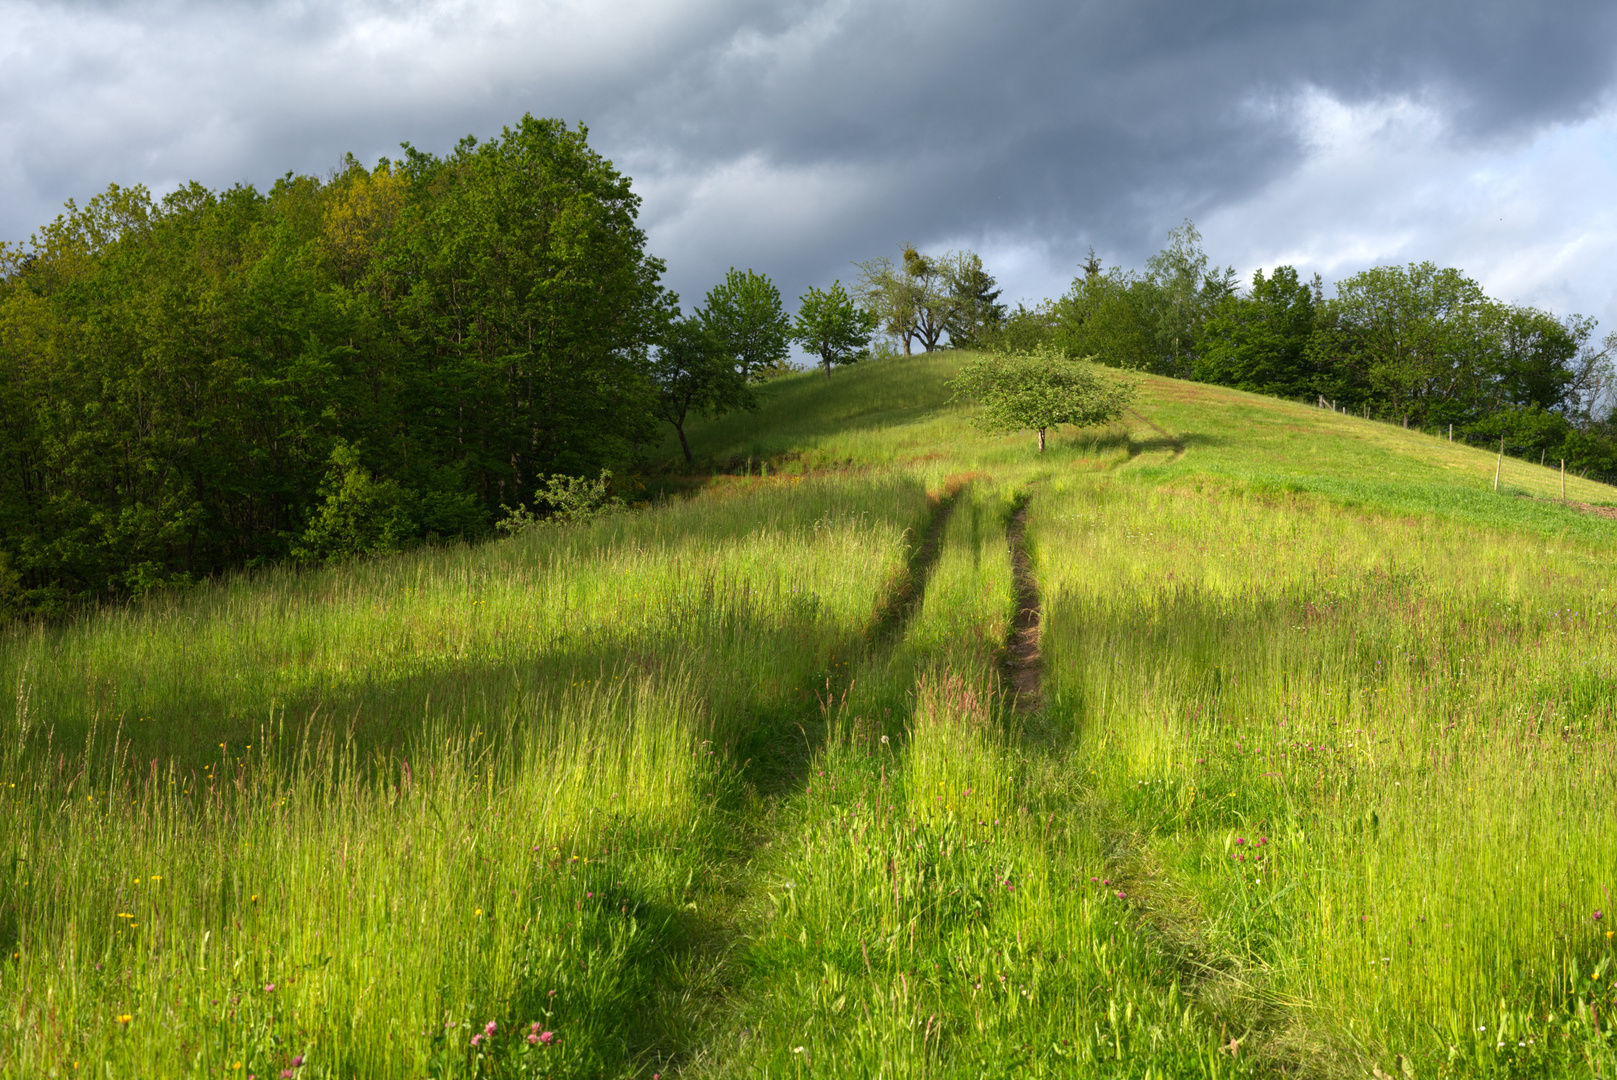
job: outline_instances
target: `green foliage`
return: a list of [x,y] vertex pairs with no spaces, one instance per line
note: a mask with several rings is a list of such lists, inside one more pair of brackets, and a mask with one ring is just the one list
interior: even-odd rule
[[1015,352],[1028,352],[1053,345],[1059,324],[1055,306],[1051,301],[1042,301],[1031,308],[1020,302],[995,326],[978,334],[976,347],[983,350],[1006,353]]
[[727,273],[724,281],[708,292],[705,306],[695,315],[714,336],[738,373],[748,380],[758,381],[790,371],[791,322],[784,312],[779,291],[767,276],[748,269],[740,273],[732,267]]
[[970,251],[947,252],[940,256],[927,256],[907,244],[898,263],[884,256],[856,264],[861,272],[855,292],[860,304],[875,315],[882,332],[901,343],[904,355],[910,355],[914,341],[919,341],[925,351],[932,352],[947,334],[951,347],[974,348],[982,345],[1006,316],[994,278],[984,268],[980,256]]
[[1460,271],[1428,263],[1372,268],[1338,282],[1336,297],[1325,298],[1320,282],[1304,283],[1289,265],[1255,274],[1249,291],[1237,292],[1231,270],[1214,271],[1192,224],[1186,222],[1140,272],[1104,267],[1091,255],[1069,292],[1046,309],[1019,310],[990,341],[999,349],[1024,341],[1043,341],[1071,356],[1089,355],[1110,366],[1213,382],[1261,393],[1322,402],[1357,413],[1481,440],[1505,436],[1509,452],[1565,459],[1607,473],[1617,453],[1603,446],[1617,434],[1613,421],[1617,333],[1596,346],[1593,320],[1500,303]]
[[654,408],[658,417],[673,426],[688,465],[693,461],[685,430],[687,419],[694,414],[716,416],[737,409],[756,408],[756,396],[748,385],[748,375],[759,370],[738,365],[732,344],[715,331],[707,318],[700,316],[685,320],[676,320],[667,327],[653,357],[650,370],[656,396]]
[[603,469],[595,480],[559,474],[546,478],[544,486],[535,493],[535,506],[541,513],[537,515],[523,503],[514,509],[502,507],[507,513],[495,524],[496,530],[513,536],[541,523],[568,524],[582,524],[625,510],[628,506],[621,497],[612,493],[612,471]]
[[1342,371],[1368,392],[1417,424],[1444,423],[1457,418],[1455,407],[1472,395],[1485,368],[1493,309],[1480,286],[1457,270],[1424,263],[1403,267],[1377,267],[1341,280],[1313,348],[1331,367]]
[[292,548],[292,556],[300,561],[334,563],[361,556],[385,554],[398,551],[415,532],[402,487],[394,480],[378,480],[360,459],[359,448],[339,439],[331,454],[329,469],[318,491],[321,498],[299,543]]
[[22,581],[20,573],[12,567],[10,553],[0,548],[0,627],[4,625],[21,612],[23,602]]
[[825,378],[829,380],[832,366],[855,363],[867,356],[870,340],[877,326],[877,317],[853,302],[838,280],[829,289],[822,291],[812,286],[803,294],[793,328],[793,338],[820,359]]
[[[654,397],[646,376],[650,346],[673,309],[635,219],[639,204],[626,179],[588,146],[584,130],[526,116],[493,140],[466,139],[444,158],[406,148],[404,161],[365,168],[350,159],[329,179],[288,175],[264,193],[247,186],[214,192],[193,183],[158,201],[141,188],[111,188],[82,207],[71,204],[25,246],[0,252],[0,525],[30,608],[45,612],[72,595],[133,596],[154,583],[182,581],[300,553],[323,559],[420,538],[480,533],[499,504],[555,472],[584,474],[627,456],[655,430]],[[363,444],[368,481],[411,509],[384,527],[358,521],[354,492],[334,498],[328,475],[333,449]]]
[[948,252],[937,260],[942,269],[949,298],[945,326],[951,348],[980,349],[990,337],[998,331],[1007,316],[1005,306],[998,301],[1001,293],[994,278],[985,270],[980,256],[970,251]]
[[1106,376],[1089,360],[1074,360],[1047,349],[1027,354],[985,355],[969,361],[950,385],[956,398],[973,398],[981,404],[975,423],[986,432],[1007,433],[1031,429],[1037,431],[1039,452],[1045,451],[1045,430],[1065,424],[1087,427],[1111,422],[1121,416],[1137,392],[1132,385]]
[[1324,393],[1330,389],[1310,365],[1309,343],[1315,328],[1316,296],[1320,287],[1317,277],[1312,287],[1300,281],[1293,267],[1280,266],[1267,278],[1261,269],[1255,272],[1250,292],[1245,296],[1230,294],[1219,303],[1207,321],[1193,376],[1200,381],[1214,382],[1245,390],[1295,398]]
[[1169,244],[1149,260],[1143,274],[1114,268],[1104,271],[1093,255],[1067,295],[1056,302],[1056,345],[1070,356],[1092,356],[1107,365],[1185,378],[1196,365],[1203,324],[1216,308],[1234,289],[1233,269],[1214,271],[1201,247],[1200,234],[1188,220],[1169,235]]

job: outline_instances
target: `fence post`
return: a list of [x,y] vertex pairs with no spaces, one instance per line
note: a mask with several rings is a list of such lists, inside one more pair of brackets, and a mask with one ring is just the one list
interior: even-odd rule
[[1448,441],[1452,443],[1453,439],[1453,424],[1452,421],[1449,425],[1448,437]]
[[1565,478],[1565,460],[1560,458],[1561,480],[1561,499],[1564,503],[1566,499]]
[[1496,474],[1494,480],[1494,491],[1497,492],[1499,488],[1500,475],[1502,467],[1502,461],[1504,445],[1504,437],[1502,436],[1500,442],[1500,446],[1498,459],[1496,463]]

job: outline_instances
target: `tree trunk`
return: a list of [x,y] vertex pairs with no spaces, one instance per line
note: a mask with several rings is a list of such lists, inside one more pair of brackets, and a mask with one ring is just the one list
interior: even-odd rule
[[822,365],[825,377],[828,381],[831,377],[831,364],[829,358],[825,357],[822,357]]
[[674,424],[687,464],[693,464],[693,457],[684,434],[682,424]]
[[1046,429],[1042,427],[1038,429],[1038,441],[1039,451],[1041,454],[1045,451],[1046,439]]

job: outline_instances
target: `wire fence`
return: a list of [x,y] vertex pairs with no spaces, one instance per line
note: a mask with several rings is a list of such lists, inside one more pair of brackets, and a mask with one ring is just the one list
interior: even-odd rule
[[1438,429],[1411,426],[1397,419],[1337,407],[1336,403],[1322,397],[1304,403],[1338,413],[1423,433],[1438,438],[1496,454],[1495,468],[1499,490],[1547,498],[1563,498],[1595,504],[1617,504],[1617,475],[1589,468],[1575,470],[1566,468],[1560,459],[1550,458],[1545,448],[1511,442],[1508,436],[1502,439],[1458,431],[1449,426]]

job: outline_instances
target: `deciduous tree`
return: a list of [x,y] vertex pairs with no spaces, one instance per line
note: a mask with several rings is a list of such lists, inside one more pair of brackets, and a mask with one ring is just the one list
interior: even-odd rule
[[746,379],[757,381],[785,371],[790,354],[791,324],[783,309],[779,291],[767,276],[748,270],[742,272],[730,268],[724,281],[708,292],[705,305],[697,314],[731,358],[735,367]]
[[1135,395],[1134,385],[1109,377],[1091,361],[1071,359],[1048,348],[1032,353],[982,356],[966,364],[950,385],[956,399],[963,397],[978,400],[981,409],[973,422],[982,430],[992,433],[1008,433],[1031,429],[1037,432],[1039,452],[1045,451],[1047,429],[1067,424],[1083,427],[1111,422],[1121,416]]
[[734,355],[703,319],[693,318],[673,322],[665,332],[653,358],[651,372],[656,389],[656,410],[658,417],[673,426],[687,463],[694,461],[684,429],[691,414],[717,415],[736,409],[756,408],[756,399],[743,374],[734,363]]
[[812,286],[800,299],[800,306],[794,324],[793,338],[819,358],[826,378],[830,378],[832,366],[854,363],[868,355],[869,342],[878,324],[877,317],[853,302],[839,281],[834,281],[830,289],[822,291]]

